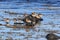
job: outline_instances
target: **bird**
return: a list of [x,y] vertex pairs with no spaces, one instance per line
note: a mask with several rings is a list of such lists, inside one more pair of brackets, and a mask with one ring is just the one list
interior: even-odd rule
[[5,24],[8,24],[10,20],[8,19],[10,18],[6,18],[3,20],[7,23]]
[[38,14],[36,17],[37,20],[43,21],[42,16],[42,14]]
[[13,18],[14,23],[18,22],[17,21],[17,19],[15,18]]
[[27,26],[31,26],[32,24],[31,19],[30,21],[27,17],[25,20],[27,20],[25,22]]
[[32,13],[28,15],[29,14],[24,14],[24,18],[22,20],[25,24],[26,22],[26,26],[27,25],[33,26],[37,24],[38,22],[44,20],[42,18],[42,14],[38,14],[34,12],[32,12]]
[[[26,24],[30,24],[29,23],[32,25],[36,25],[39,21],[43,21],[42,16],[42,14],[38,14],[34,12],[33,11],[30,15],[26,16],[25,17],[23,20]],[[26,21],[26,19],[27,19],[27,20]],[[29,21],[29,22],[28,23],[28,21]]]
[[36,21],[35,17],[36,15],[34,11],[33,13],[25,17],[23,20],[26,24],[26,25],[30,25],[31,26],[36,24],[35,19]]

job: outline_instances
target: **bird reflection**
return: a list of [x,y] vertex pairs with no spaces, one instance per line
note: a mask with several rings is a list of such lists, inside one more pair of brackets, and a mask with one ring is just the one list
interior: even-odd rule
[[25,29],[26,32],[29,32],[30,30],[34,30],[35,29],[35,26],[37,27],[36,25],[40,25],[41,24],[41,22],[36,24],[35,26],[29,26],[24,24],[14,24],[14,25],[9,25],[9,24],[5,25],[7,28],[11,28],[16,30],[17,29],[17,30],[20,30],[20,29]]

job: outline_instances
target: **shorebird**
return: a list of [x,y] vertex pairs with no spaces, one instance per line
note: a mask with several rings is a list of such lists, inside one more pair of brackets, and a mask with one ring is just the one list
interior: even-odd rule
[[10,20],[8,19],[10,18],[6,18],[3,20],[7,23],[5,24],[8,24]]
[[14,25],[17,21],[17,19],[16,18],[13,19],[14,23]]
[[43,21],[42,16],[42,14],[38,14],[37,16],[36,14],[36,22]]
[[35,19],[36,21],[35,17],[36,15],[34,11],[31,15],[26,16],[23,20],[27,25],[32,25],[30,26],[35,25]]

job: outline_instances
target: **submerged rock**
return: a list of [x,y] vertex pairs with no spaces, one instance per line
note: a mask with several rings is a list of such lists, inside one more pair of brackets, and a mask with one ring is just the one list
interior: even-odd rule
[[60,39],[60,37],[56,35],[51,33],[52,34],[47,34],[46,37],[47,40],[56,40]]

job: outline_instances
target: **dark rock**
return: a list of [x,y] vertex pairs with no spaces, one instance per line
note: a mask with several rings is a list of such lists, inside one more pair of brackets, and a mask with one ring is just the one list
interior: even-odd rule
[[60,39],[60,37],[56,35],[51,33],[52,34],[47,34],[46,37],[47,40],[56,40]]

